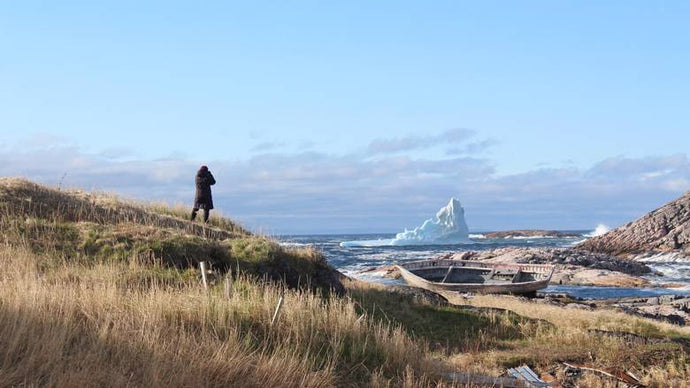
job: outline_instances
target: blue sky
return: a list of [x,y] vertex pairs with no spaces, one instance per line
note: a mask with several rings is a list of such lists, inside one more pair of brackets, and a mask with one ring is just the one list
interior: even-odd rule
[[200,163],[208,163],[219,179],[216,195],[219,210],[251,226],[271,233],[360,232],[393,231],[414,226],[454,196],[463,201],[470,229],[539,228],[591,228],[600,222],[618,226],[690,189],[688,94],[690,87],[690,4],[686,2],[585,1],[391,2],[206,2],[199,4],[168,2],[25,2],[0,2],[0,174],[24,176],[53,185],[64,175],[68,185],[116,192],[142,199],[189,202],[191,177]]

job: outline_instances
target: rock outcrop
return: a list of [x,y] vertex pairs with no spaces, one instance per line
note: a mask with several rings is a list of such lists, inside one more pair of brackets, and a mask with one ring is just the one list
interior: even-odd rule
[[551,264],[569,267],[576,267],[582,269],[589,269],[613,271],[636,276],[647,274],[651,272],[650,268],[641,263],[616,257],[605,253],[596,253],[570,248],[526,248],[509,247],[483,251],[466,251],[445,255],[449,258],[460,260],[476,260],[494,262],[529,264]]
[[[686,325],[690,324],[690,298],[685,296],[677,295],[665,295],[661,296],[648,298],[622,298],[615,300],[607,300],[591,301],[598,308],[605,308],[621,310],[628,313],[652,319],[661,320],[680,325]],[[690,345],[690,341],[686,340],[685,345]]]
[[501,231],[482,233],[485,238],[511,238],[546,237],[562,238],[571,237],[580,237],[581,234],[573,232],[566,232],[550,230],[509,230],[507,231]]
[[592,252],[605,253],[623,257],[627,257],[652,252],[664,252],[677,251],[690,256],[690,191],[683,196],[651,212],[636,220],[600,236],[589,239],[577,246],[577,248]]
[[556,266],[551,282],[555,284],[604,286],[625,287],[640,287],[648,285],[649,281],[640,276],[651,272],[650,268],[641,263],[601,253],[595,253],[569,248],[521,248],[509,247],[485,251],[469,251],[452,254],[447,257],[459,260],[476,260],[492,262],[528,264],[552,264]]

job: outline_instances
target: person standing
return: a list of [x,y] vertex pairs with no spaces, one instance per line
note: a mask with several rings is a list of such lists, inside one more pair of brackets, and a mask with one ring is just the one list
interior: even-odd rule
[[202,165],[198,171],[195,178],[196,190],[194,205],[191,215],[191,221],[195,220],[198,210],[202,208],[204,212],[203,217],[205,223],[208,222],[210,210],[214,208],[213,205],[212,195],[210,186],[216,184],[216,181],[206,165]]

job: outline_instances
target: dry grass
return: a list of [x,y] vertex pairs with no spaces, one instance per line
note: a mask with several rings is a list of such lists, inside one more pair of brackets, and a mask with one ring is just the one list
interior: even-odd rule
[[425,348],[405,334],[401,328],[383,324],[360,313],[352,300],[345,298],[325,299],[315,294],[293,290],[285,290],[285,303],[278,323],[271,328],[270,321],[281,292],[281,287],[241,277],[233,283],[233,298],[226,301],[219,286],[204,294],[195,277],[181,275],[173,282],[124,283],[120,280],[141,272],[142,268],[112,263],[93,266],[71,265],[54,268],[47,274],[40,269],[43,258],[26,249],[5,247],[0,252],[0,356],[0,386],[24,385],[79,386],[123,385],[146,386],[324,386],[375,383],[382,384],[411,382],[421,378],[438,378],[439,365],[429,357]]
[[[109,196],[60,191],[17,179],[1,179],[0,184],[0,225],[3,231],[0,246],[0,358],[0,386],[30,385],[67,386],[260,386],[434,385],[439,382],[440,363],[431,357],[423,341],[415,341],[401,327],[374,319],[351,299],[310,292],[309,283],[323,281],[322,287],[340,284],[333,276],[322,254],[311,248],[286,249],[268,238],[252,236],[228,220],[217,220],[208,227],[183,220],[187,209],[173,209],[158,205],[140,205]],[[195,267],[200,259],[215,264],[216,269],[234,269],[233,298],[224,298],[221,281],[205,293],[200,285]],[[276,325],[269,322],[282,292],[286,301]],[[288,289],[267,279],[281,279]]]
[[[228,219],[217,217],[208,227],[184,221],[189,209],[158,204],[141,205],[111,196],[59,191],[21,180],[0,179],[0,386],[443,386],[442,373],[454,370],[499,376],[508,367],[526,363],[539,372],[550,371],[566,360],[606,369],[626,367],[652,386],[687,386],[690,376],[687,353],[690,329],[612,312],[569,310],[509,297],[478,296],[471,300],[450,300],[466,306],[451,306],[360,282],[349,283],[344,296],[319,292],[340,283],[321,254],[312,248],[286,249],[271,239],[251,235]],[[224,298],[221,281],[205,293],[200,285],[195,265],[201,260],[212,262],[217,270],[233,269],[233,297]],[[577,383],[581,386],[613,386],[610,381],[593,374],[584,374]],[[270,326],[271,317],[282,291],[286,300],[277,325]],[[594,330],[619,333],[608,336]]]
[[160,228],[171,228],[185,231],[185,233],[213,239],[224,239],[250,236],[248,231],[229,220],[214,216],[208,225],[188,222],[189,213],[160,205],[143,205],[105,193],[96,194],[75,190],[65,191],[35,184],[26,180],[15,178],[0,178],[0,213],[6,215],[9,220],[22,220],[26,218],[32,218],[58,222],[88,222],[103,225],[110,225],[124,223],[145,225]]
[[205,261],[219,271],[231,269],[286,282],[290,286],[307,286],[327,293],[333,288],[342,293],[337,274],[328,266],[323,255],[311,248],[287,248],[268,238],[251,234],[228,219],[216,216],[206,225],[188,222],[189,209],[181,206],[169,207],[164,204],[140,204],[107,194],[88,194],[78,191],[64,191],[41,186],[21,179],[0,178],[0,227],[3,231],[0,241],[15,246],[28,246],[36,253],[46,253],[42,266],[58,265],[63,261],[87,263],[137,260],[142,263],[158,263],[179,268],[197,267],[200,261]]
[[[450,358],[456,368],[466,370],[491,370],[498,371],[505,367],[527,364],[540,371],[557,370],[563,361],[586,364],[599,369],[614,371],[630,371],[641,378],[644,383],[653,386],[665,386],[684,387],[690,386],[690,366],[687,353],[690,346],[690,327],[681,327],[662,322],[636,317],[620,312],[570,309],[542,304],[511,296],[474,296],[470,300],[449,296],[454,303],[471,305],[482,308],[500,308],[514,312],[522,316],[545,320],[553,324],[553,330],[539,330],[528,333],[522,339],[515,341],[505,341],[501,346],[483,351],[460,354]],[[578,383],[584,386],[616,386],[609,379],[587,372]],[[556,377],[564,378],[561,370]]]
[[574,327],[584,329],[594,329],[612,331],[626,332],[648,336],[681,336],[690,338],[690,327],[674,325],[669,323],[633,316],[629,314],[607,310],[593,310],[567,309],[557,306],[533,302],[527,299],[513,296],[477,295],[469,299],[454,299],[454,301],[461,304],[466,303],[480,307],[493,307],[506,309],[524,316],[547,320],[558,327]]

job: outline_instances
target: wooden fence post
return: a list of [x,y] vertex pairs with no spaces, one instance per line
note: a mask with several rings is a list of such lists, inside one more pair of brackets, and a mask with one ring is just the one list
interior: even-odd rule
[[271,326],[273,326],[277,320],[278,315],[281,308],[283,304],[284,298],[285,297],[281,294],[278,304],[275,311],[271,322]]
[[208,289],[206,263],[205,261],[201,261],[200,264],[200,268],[202,276],[202,280],[204,288],[207,292]]
[[232,293],[232,273],[229,269],[227,275],[226,273],[225,284],[225,295],[227,299],[231,299]]

